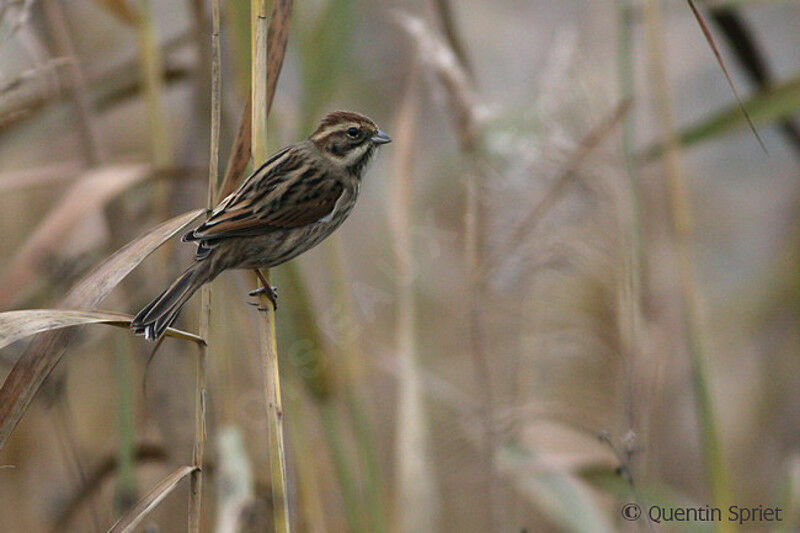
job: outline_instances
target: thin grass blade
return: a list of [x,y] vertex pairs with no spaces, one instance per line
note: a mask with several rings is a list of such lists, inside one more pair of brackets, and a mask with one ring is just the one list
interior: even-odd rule
[[127,513],[116,522],[108,531],[108,533],[127,533],[133,531],[139,523],[173,491],[179,482],[191,474],[199,468],[191,466],[182,466],[162,480],[143,498]]
[[723,58],[717,46],[709,27],[705,21],[703,16],[697,8],[693,0],[687,0],[691,10],[716,58],[733,93],[740,109],[746,120],[749,127],[753,133],[764,152],[768,153],[767,149],[755,126],[743,101],[724,62]]
[[111,256],[74,286],[63,301],[61,307],[68,308],[92,308],[97,306],[108,293],[137,266],[161,245],[206,211],[202,209],[196,209],[173,218],[161,224],[146,234],[122,248]]

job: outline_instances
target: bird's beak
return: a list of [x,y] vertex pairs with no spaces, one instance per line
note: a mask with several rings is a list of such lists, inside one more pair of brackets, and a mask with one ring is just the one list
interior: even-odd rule
[[392,141],[391,137],[383,131],[379,130],[378,132],[371,137],[371,141],[375,144],[379,145],[389,143]]

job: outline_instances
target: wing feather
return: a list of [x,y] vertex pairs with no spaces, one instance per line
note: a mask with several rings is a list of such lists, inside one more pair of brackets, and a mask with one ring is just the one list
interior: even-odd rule
[[246,179],[236,191],[224,199],[211,213],[205,222],[185,236],[184,240],[207,242],[236,237],[261,235],[275,230],[301,227],[317,221],[332,213],[344,189],[341,182],[304,162],[302,155],[289,147],[279,152]]

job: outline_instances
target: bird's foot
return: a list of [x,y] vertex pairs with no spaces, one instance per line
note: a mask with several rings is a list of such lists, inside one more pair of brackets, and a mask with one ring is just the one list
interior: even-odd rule
[[261,306],[260,302],[258,301],[247,301],[246,303],[251,306],[255,307],[258,311],[263,312],[267,311],[267,308]]
[[[278,297],[277,288],[273,286],[263,286],[256,289],[249,291],[248,295],[254,297],[265,294],[272,304],[274,312],[277,310],[277,301]],[[267,311],[257,303],[250,303],[253,305],[258,305],[258,309],[261,311]]]

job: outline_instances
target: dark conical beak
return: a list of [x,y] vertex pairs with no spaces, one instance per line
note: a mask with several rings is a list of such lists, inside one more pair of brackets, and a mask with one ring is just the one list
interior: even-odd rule
[[374,144],[379,145],[389,143],[392,141],[391,137],[383,131],[379,130],[378,132],[371,137],[371,140]]

